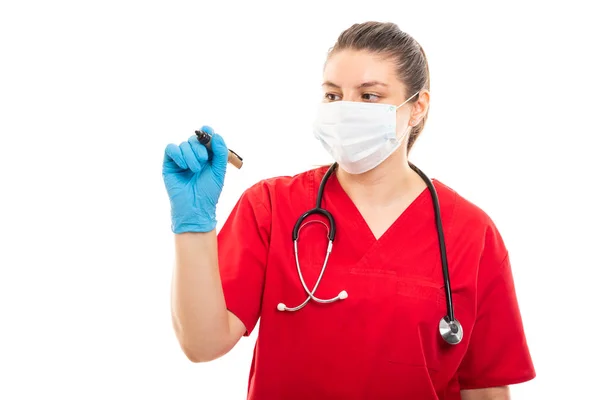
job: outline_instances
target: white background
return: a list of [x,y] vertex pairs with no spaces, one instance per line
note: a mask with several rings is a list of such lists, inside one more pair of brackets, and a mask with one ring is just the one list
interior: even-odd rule
[[245,394],[255,333],[223,358],[208,364],[190,364],[178,347],[170,321],[170,285],[174,254],[168,200],[160,172],[164,146],[186,140],[202,123],[214,126],[246,161],[241,171],[230,168],[217,214],[221,225],[243,190],[261,178],[298,172],[329,160],[312,136],[311,123],[320,95],[321,72],[326,52],[341,31],[357,21],[378,20],[395,22],[422,44],[429,58],[432,77],[432,105],[426,129],[412,153],[412,161],[484,209],[498,225],[511,252],[516,283],[527,334],[538,375],[534,381],[513,388],[513,399],[591,398],[597,386],[599,350],[598,295],[598,162],[598,26],[589,2],[466,3],[373,1],[261,2],[5,1],[0,7],[0,163],[1,183],[0,232],[0,399],[199,399],[243,399]]

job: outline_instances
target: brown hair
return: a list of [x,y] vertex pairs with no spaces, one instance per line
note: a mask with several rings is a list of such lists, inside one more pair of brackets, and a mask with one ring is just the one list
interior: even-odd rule
[[[406,98],[424,89],[429,90],[430,86],[430,79],[428,63],[425,53],[417,41],[408,34],[404,32],[394,23],[387,23],[371,21],[359,24],[355,24],[341,33],[334,46],[330,49],[328,58],[335,52],[347,49],[356,50],[364,50],[381,55],[395,62],[398,78],[406,87],[407,93],[404,94]],[[423,130],[427,117],[427,113],[419,124],[412,129],[408,142],[408,152],[412,147],[414,143]],[[413,103],[418,100],[419,94],[409,101]]]

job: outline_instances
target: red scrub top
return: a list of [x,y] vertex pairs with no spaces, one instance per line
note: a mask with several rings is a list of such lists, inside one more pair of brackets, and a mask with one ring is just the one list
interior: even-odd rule
[[[298,306],[307,296],[300,282],[295,263],[292,230],[299,216],[314,207],[320,181],[328,168],[322,167],[291,177],[279,177],[262,181],[244,192],[218,235],[219,265],[227,308],[245,324],[248,336],[260,322],[249,379],[248,398],[252,400],[277,399],[421,399],[460,399],[459,390],[515,384],[533,379],[535,374],[523,329],[507,251],[498,230],[484,212],[437,180],[433,181],[439,197],[446,241],[455,313],[464,330],[463,341],[456,345],[445,344],[439,333],[438,324],[446,312],[439,248],[432,199],[426,188],[383,235],[378,241],[333,173],[324,190],[323,207],[332,213],[337,225],[337,234],[325,273],[315,296],[330,299],[346,289],[349,298],[330,304],[319,304],[312,301],[296,313],[276,310],[280,301],[289,307]],[[327,246],[326,227],[319,223],[310,223],[301,229],[299,241],[299,260],[307,285],[311,290],[321,270]]]

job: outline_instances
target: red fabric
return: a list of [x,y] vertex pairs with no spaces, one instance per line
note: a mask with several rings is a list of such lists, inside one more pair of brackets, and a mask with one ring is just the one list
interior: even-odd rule
[[[292,231],[298,217],[314,206],[317,190],[326,168],[318,168],[293,177],[283,177],[262,181],[245,192],[218,235],[220,269],[227,306],[246,326],[249,334],[261,319],[249,382],[248,398],[253,400],[274,399],[460,399],[459,390],[519,383],[534,378],[535,373],[524,334],[506,249],[499,233],[487,215],[438,181],[434,181],[440,199],[456,316],[464,328],[464,340],[456,346],[447,345],[439,335],[438,324],[446,312],[439,250],[432,202],[428,189],[422,193],[380,239],[376,240],[359,212],[333,175],[326,187],[322,206],[332,213],[337,223],[337,234],[327,268],[316,294],[319,298],[331,298],[346,290],[349,298],[330,304],[310,303],[298,312],[279,312],[276,307],[281,301],[291,308],[304,301],[306,296],[299,279],[294,258]],[[327,246],[326,229],[321,223],[310,223],[301,230],[299,242],[299,259],[307,284],[311,290],[320,272]]]

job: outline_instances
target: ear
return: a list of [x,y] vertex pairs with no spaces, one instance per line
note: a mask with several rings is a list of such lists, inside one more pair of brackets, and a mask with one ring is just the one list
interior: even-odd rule
[[409,121],[409,126],[413,127],[417,126],[423,119],[427,113],[429,106],[430,99],[430,95],[428,90],[422,90],[418,96],[417,101],[413,103],[413,105],[411,113],[411,117]]

